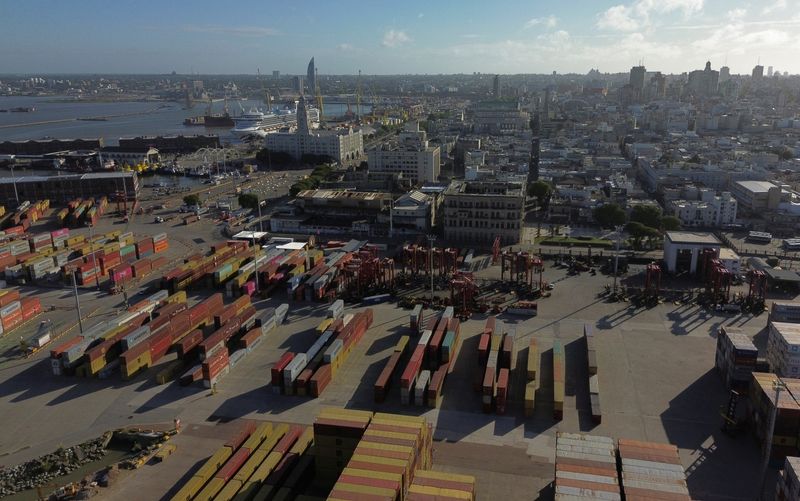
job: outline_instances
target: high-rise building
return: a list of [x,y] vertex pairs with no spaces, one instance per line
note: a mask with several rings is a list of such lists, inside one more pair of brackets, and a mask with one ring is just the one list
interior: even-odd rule
[[414,183],[437,182],[440,172],[441,155],[439,146],[431,145],[428,141],[426,132],[419,129],[419,122],[413,122],[407,125],[406,130],[397,136],[395,140],[384,142],[372,148],[367,151],[369,172],[382,172],[399,173]]
[[643,66],[635,66],[631,68],[629,82],[633,92],[633,96],[636,101],[640,100],[644,91],[645,83],[646,68]]
[[317,76],[315,64],[314,57],[312,57],[308,64],[307,71],[306,79],[308,95],[313,99],[316,94],[318,90],[317,85]]
[[773,75],[773,66],[768,66],[767,71],[767,75],[768,77],[772,77]]
[[498,235],[500,236],[502,245],[512,245],[520,242],[523,225],[525,188],[521,183],[477,181],[455,181],[448,186],[444,193],[443,208],[443,225],[445,238],[451,241],[467,242],[471,245],[490,245]]
[[540,147],[541,121],[540,115],[538,111],[535,111],[531,126],[532,132],[531,151],[530,156],[527,182],[531,183],[539,179]]
[[496,74],[494,77],[493,82],[493,94],[495,98],[501,98],[500,76]]
[[293,89],[294,91],[299,93],[303,93],[304,84],[303,77],[299,75],[293,77],[292,82]]
[[752,78],[762,78],[764,75],[764,68],[763,66],[759,64],[754,67],[752,71]]
[[729,80],[730,80],[730,68],[727,66],[723,66],[720,68],[719,75],[719,83],[721,84]]
[[711,63],[707,62],[704,70],[697,70],[690,72],[687,87],[693,95],[706,97],[715,95],[718,87],[719,73],[711,69]]
[[273,70],[272,73],[273,78],[277,78],[276,79],[280,77],[280,71],[278,70]]

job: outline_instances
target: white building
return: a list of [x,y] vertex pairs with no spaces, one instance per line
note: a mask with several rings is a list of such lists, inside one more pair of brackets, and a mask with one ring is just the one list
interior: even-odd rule
[[440,148],[429,144],[425,131],[420,131],[416,121],[410,128],[399,135],[396,141],[380,144],[367,151],[368,167],[370,171],[399,173],[416,184],[437,181],[440,173]]
[[272,152],[282,152],[290,154],[295,160],[299,160],[305,155],[311,155],[326,156],[340,163],[358,159],[364,156],[363,135],[361,130],[353,130],[352,128],[332,130],[311,130],[305,105],[305,99],[301,95],[297,109],[297,132],[280,132],[268,134],[265,139],[265,147]]
[[392,234],[395,235],[403,233],[425,233],[429,231],[431,227],[431,223],[435,216],[435,208],[433,202],[433,196],[414,190],[403,195],[393,202],[390,217],[390,223]]
[[800,324],[779,322],[770,322],[767,344],[766,357],[772,371],[779,376],[788,377],[800,377]]
[[727,191],[718,196],[711,190],[701,190],[700,200],[671,200],[668,206],[671,213],[680,220],[684,227],[722,227],[726,225],[735,223],[737,215],[737,200]]
[[668,272],[673,273],[686,271],[696,274],[700,255],[704,249],[714,249],[719,251],[722,246],[720,241],[711,233],[696,233],[679,231],[681,232],[666,232],[664,239],[664,260]]

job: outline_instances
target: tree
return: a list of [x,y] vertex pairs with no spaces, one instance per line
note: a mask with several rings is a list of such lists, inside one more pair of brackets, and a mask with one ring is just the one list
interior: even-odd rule
[[184,204],[188,206],[198,206],[202,205],[199,195],[195,194],[189,194],[191,195],[184,196],[183,199]]
[[662,219],[662,212],[660,207],[653,205],[637,205],[632,209],[630,220],[634,222],[639,222],[648,227],[657,229],[661,227]]
[[674,216],[664,216],[661,221],[661,225],[664,231],[678,231],[681,227],[681,220]]
[[657,229],[643,225],[641,222],[633,221],[626,225],[626,229],[633,240],[634,246],[637,249],[641,248],[642,240],[646,238],[651,242],[660,235]]
[[239,195],[238,200],[240,207],[244,208],[257,209],[259,204],[259,200],[257,194],[248,193],[244,193]]
[[609,203],[596,208],[593,213],[595,221],[604,227],[611,227],[624,224],[626,219],[625,211],[618,205],[613,203]]
[[546,206],[552,194],[552,187],[545,181],[538,180],[528,185],[527,195],[530,196],[535,197],[539,206]]

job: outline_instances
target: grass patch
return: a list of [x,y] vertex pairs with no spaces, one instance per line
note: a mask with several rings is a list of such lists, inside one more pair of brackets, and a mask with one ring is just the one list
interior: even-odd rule
[[579,238],[567,237],[545,237],[538,241],[539,245],[560,246],[587,247],[590,246],[594,248],[611,248],[614,246],[614,242],[607,239],[591,238],[583,237]]

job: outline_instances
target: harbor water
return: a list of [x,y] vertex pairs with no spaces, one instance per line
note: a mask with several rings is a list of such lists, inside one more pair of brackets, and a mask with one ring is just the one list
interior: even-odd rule
[[[186,126],[182,124],[186,118],[206,114],[207,103],[197,102],[192,109],[184,109],[183,105],[175,102],[153,101],[109,102],[81,102],[68,97],[50,96],[46,97],[0,96],[0,110],[10,110],[14,108],[34,108],[32,112],[0,112],[0,141],[54,138],[61,139],[90,138],[103,138],[107,145],[117,145],[119,137],[132,137],[146,135],[181,135],[218,134],[223,142],[237,142],[236,138],[230,133],[230,128],[208,128],[200,126]],[[228,101],[229,112],[235,116],[254,107],[264,108],[264,102],[257,100]],[[325,105],[325,116],[342,116],[347,110],[347,104]],[[222,113],[224,102],[214,101],[212,108],[212,113]],[[109,117],[104,120],[85,120],[96,117]]]

